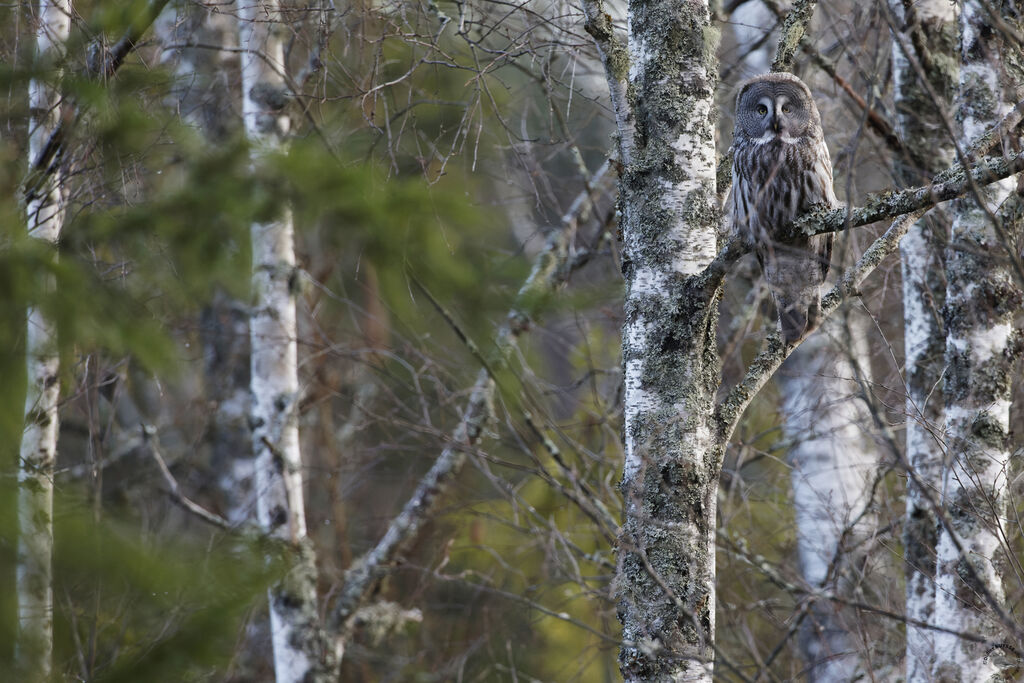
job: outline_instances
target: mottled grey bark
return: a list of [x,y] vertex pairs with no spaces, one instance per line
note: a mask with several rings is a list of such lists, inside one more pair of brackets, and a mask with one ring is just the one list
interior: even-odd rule
[[[943,479],[942,501],[950,523],[941,528],[937,548],[935,625],[985,635],[997,643],[1011,636],[1002,629],[1006,621],[1002,581],[1008,549],[1002,524],[1008,501],[1010,388],[1013,363],[1022,351],[1018,333],[1012,332],[1013,315],[1021,309],[1022,295],[1009,264],[1005,233],[1018,227],[1016,184],[1011,181],[989,186],[956,203],[951,238],[946,253],[946,370],[944,379],[946,468]],[[993,21],[998,18],[1019,30],[1010,3],[986,3],[970,0],[963,4],[960,17],[961,65],[957,102],[963,145],[975,139],[1015,102],[1022,74],[1005,55],[1004,35]],[[986,656],[984,644],[968,642],[946,633],[935,635],[934,676],[951,681],[985,681],[1000,673],[996,658]]]
[[[30,307],[27,314],[25,426],[20,446],[18,477],[18,537],[16,579],[18,630],[15,646],[18,674],[26,681],[46,681],[51,676],[53,640],[52,556],[53,548],[53,485],[58,435],[59,363],[56,326],[38,307]],[[71,4],[69,0],[40,0],[36,15],[36,67],[47,76],[33,79],[29,85],[30,115],[28,155],[31,163],[42,156],[61,119],[62,98],[54,84],[59,74],[64,45],[70,33]],[[27,232],[32,237],[54,246],[59,240],[64,221],[66,194],[62,164],[58,155],[53,158],[54,171],[40,178],[27,204]],[[43,288],[53,288],[52,278],[44,276]]]
[[800,44],[813,17],[816,4],[816,0],[795,0],[785,19],[775,57],[772,63],[771,71],[791,71]]
[[[944,340],[942,316],[945,288],[941,247],[948,238],[949,223],[944,212],[935,211],[912,227],[900,245],[903,302],[906,400],[905,463],[916,475],[908,478],[903,535],[906,585],[905,615],[920,623],[930,623],[935,607],[935,555],[939,521],[932,503],[940,492],[942,463],[940,434],[943,420],[941,397],[936,390],[942,380]],[[889,0],[893,37],[892,60],[896,125],[908,154],[894,162],[896,175],[904,185],[920,184],[954,162],[953,142],[942,117],[950,110],[957,81],[956,24],[952,5],[945,0],[930,0],[909,4],[896,0]],[[930,681],[935,646],[932,631],[908,623],[906,631],[906,676],[908,683]]]
[[211,407],[208,442],[211,449],[211,468],[216,473],[225,504],[224,517],[233,524],[240,525],[254,517],[256,508],[255,461],[248,421],[251,402],[250,383],[250,344],[248,307],[224,292],[218,292],[201,314],[200,330],[203,347],[206,395]]
[[[259,524],[269,534],[293,547],[288,575],[268,591],[276,683],[291,683],[333,680],[336,674],[336,648],[320,623],[317,593],[317,572],[313,547],[306,530],[298,424],[299,389],[298,384],[294,233],[290,210],[284,206],[276,219],[251,225],[254,301],[250,323],[251,339],[252,443],[256,458],[256,493]],[[290,129],[284,78],[284,39],[278,6],[274,0],[243,0],[238,7],[240,45],[242,49],[243,114],[246,133],[252,143],[254,163],[259,164],[266,154],[284,148]]]
[[625,166],[620,187],[626,296],[623,334],[625,466],[622,487],[625,498],[625,518],[620,535],[617,577],[619,617],[624,627],[619,662],[625,680],[711,680],[713,673],[716,490],[719,466],[711,420],[721,370],[715,338],[721,283],[704,288],[695,276],[714,259],[720,220],[716,191],[716,160],[713,106],[717,76],[717,31],[711,24],[707,3],[676,0],[633,0],[628,11],[631,99],[635,131],[631,162]]

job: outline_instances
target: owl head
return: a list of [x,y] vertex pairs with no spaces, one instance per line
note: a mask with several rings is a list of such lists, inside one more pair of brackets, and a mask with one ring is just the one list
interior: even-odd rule
[[780,72],[757,76],[742,83],[737,96],[734,137],[742,137],[762,144],[778,139],[788,143],[796,143],[801,137],[817,135],[821,131],[820,116],[807,86],[793,74]]

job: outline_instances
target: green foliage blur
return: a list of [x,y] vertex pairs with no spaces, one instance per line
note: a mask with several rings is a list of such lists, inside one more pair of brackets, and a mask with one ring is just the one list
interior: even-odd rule
[[[107,465],[118,436],[138,426],[117,424],[120,399],[103,385],[109,376],[128,377],[126,393],[139,404],[140,417],[178,434],[171,471],[198,501],[216,511],[219,502],[203,388],[201,312],[219,295],[250,303],[250,225],[293,214],[296,230],[303,380],[311,397],[302,420],[308,471],[310,524],[324,568],[324,593],[355,555],[368,547],[442,447],[480,365],[459,336],[475,341],[485,355],[530,267],[501,210],[505,106],[542,90],[520,66],[495,75],[432,67],[373,99],[348,95],[346,77],[375,70],[381,80],[399,79],[422,55],[415,41],[380,40],[380,53],[341,46],[317,97],[291,106],[296,131],[287,148],[253,162],[233,104],[221,111],[223,133],[213,137],[179,111],[174,101],[181,80],[156,44],[144,42],[107,83],[83,75],[89,45],[100,34],[112,42],[140,19],[148,2],[80,2],[66,59],[59,64],[32,62],[27,11],[0,7],[0,83],[9,95],[0,102],[0,358],[0,440],[3,458],[0,521],[0,677],[6,681],[13,655],[15,534],[14,481],[24,408],[24,320],[29,307],[38,307],[57,324],[63,398],[55,515],[55,676],[103,681],[222,680],[231,669],[244,621],[285,566],[262,549],[210,530],[171,505],[145,451]],[[466,473],[454,503],[382,591],[403,604],[422,598],[424,625],[403,630],[377,652],[371,637],[351,645],[345,678],[366,681],[393,674],[405,680],[443,680],[460,666],[502,677],[516,665],[550,679],[604,680],[613,669],[615,620],[604,599],[610,577],[609,540],[551,484],[529,477],[530,470],[561,470],[526,430],[517,438],[496,438],[493,453],[503,492],[483,472]],[[25,235],[23,188],[28,175],[28,82],[35,77],[61,89],[75,113],[61,160],[68,197],[63,236],[55,249]],[[597,393],[562,412],[590,452],[566,454],[583,479],[609,482],[618,463],[601,455],[618,449],[616,418]],[[550,363],[550,348],[526,342],[501,381],[500,401],[518,423],[523,409],[548,409],[528,369]],[[348,413],[362,381],[374,381],[390,402],[362,427],[356,445],[341,451],[332,426]],[[570,373],[617,363],[617,343],[596,323],[582,342],[572,341]],[[617,296],[607,275],[574,295],[535,302],[538,313],[570,316]],[[567,533],[566,546],[590,556],[571,577],[550,567],[551,546],[536,532],[538,520]],[[394,17],[368,15],[355,29],[371,39],[394,31]],[[450,548],[446,577],[427,582],[423,568],[437,565]],[[473,60],[461,41],[446,40],[444,48],[465,65]],[[403,135],[384,134],[401,116],[410,122]],[[543,129],[548,114],[530,110],[530,126]],[[531,523],[514,522],[518,503],[531,510]],[[433,18],[418,16],[404,29],[423,30]],[[335,501],[350,475],[356,483],[340,504]],[[235,73],[238,60],[211,67]],[[571,176],[571,163],[556,161]]]
[[[262,599],[269,585],[283,574],[284,564],[280,559],[268,563],[266,548],[226,536],[162,539],[158,545],[140,535],[136,525],[112,518],[96,521],[95,510],[68,490],[56,497],[54,517],[55,536],[53,561],[55,614],[54,659],[57,673],[66,673],[69,679],[104,682],[217,680],[216,674],[227,666],[245,613]],[[0,518],[0,543],[5,549],[15,544],[18,522],[6,507]],[[9,645],[0,655],[0,680],[19,680]],[[0,620],[0,636],[6,644],[14,643],[13,620]],[[4,486],[3,494],[14,497],[12,487]],[[13,608],[5,598],[3,608]]]

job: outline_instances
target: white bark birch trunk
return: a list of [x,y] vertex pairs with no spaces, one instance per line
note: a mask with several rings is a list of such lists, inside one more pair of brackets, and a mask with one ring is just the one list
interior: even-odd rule
[[[944,333],[941,314],[944,295],[942,244],[947,239],[949,227],[945,214],[936,211],[910,228],[900,245],[903,302],[906,399],[905,462],[915,475],[908,479],[904,525],[905,614],[909,619],[929,624],[935,607],[935,556],[939,521],[929,500],[937,500],[941,486],[942,452],[938,435],[943,427],[943,409],[935,388],[940,385],[943,369]],[[910,159],[896,161],[896,174],[904,185],[920,184],[954,162],[954,147],[937,110],[950,111],[957,80],[956,25],[953,5],[945,0],[925,0],[908,5],[900,0],[888,0],[896,24],[892,52],[894,95],[898,129]],[[906,678],[909,683],[930,682],[935,646],[932,630],[908,623],[906,629]]]
[[[934,624],[947,628],[984,635],[997,643],[1005,638],[995,616],[1003,610],[1004,594],[1001,582],[1006,551],[1001,523],[1007,507],[1009,454],[1008,441],[1011,371],[1016,353],[1010,345],[1013,313],[1019,307],[1021,294],[1006,264],[1005,247],[995,221],[974,198],[964,198],[956,203],[950,243],[946,251],[946,369],[944,386],[946,455],[942,499],[950,527],[940,529],[937,552],[937,585]],[[1009,109],[1005,99],[1014,97],[1002,59],[1002,33],[992,25],[990,11],[1001,12],[1002,6],[969,0],[962,5],[960,20],[961,72],[957,98],[964,148]],[[986,657],[986,645],[960,639],[948,633],[935,634],[936,661],[933,675],[945,681],[988,681],[999,672],[995,658]],[[1015,186],[1012,178],[984,189],[979,193],[990,211],[995,211]]]
[[716,497],[718,474],[711,418],[720,371],[715,335],[720,287],[700,288],[693,277],[715,258],[719,217],[716,194],[716,162],[713,102],[716,83],[718,34],[711,25],[707,1],[633,0],[628,7],[630,102],[636,135],[619,137],[632,140],[631,159],[624,169],[620,188],[623,213],[623,265],[626,287],[623,357],[625,392],[625,461],[622,487],[625,497],[625,519],[619,541],[618,609],[624,632],[619,664],[625,680],[711,681],[713,669]]
[[[874,516],[866,511],[878,463],[877,450],[868,434],[872,419],[862,398],[860,381],[869,379],[867,339],[861,319],[848,320],[846,326],[836,315],[797,349],[778,374],[783,399],[784,433],[793,443],[789,455],[801,573],[809,586],[848,597],[855,584],[854,574],[866,550],[864,543],[874,526]],[[801,627],[800,644],[810,681],[850,681],[865,670],[856,635],[857,625],[846,621],[834,604],[816,601]]]
[[[53,616],[52,612],[53,480],[57,445],[59,385],[56,328],[37,307],[28,309],[26,343],[27,365],[27,386],[25,406],[25,427],[20,447],[18,501],[19,530],[17,560],[18,637],[16,647],[18,669],[26,681],[47,681],[51,674]],[[45,176],[27,203],[27,228],[30,236],[54,245],[59,239],[64,220],[64,173],[59,170]],[[36,50],[38,66],[49,71],[57,68],[61,51],[70,33],[70,0],[41,0],[38,6]],[[60,120],[61,96],[51,83],[34,78],[30,83],[29,166],[34,165]],[[43,286],[53,287],[49,279]]]
[[[276,683],[332,680],[337,661],[318,620],[315,556],[306,532],[297,413],[299,396],[297,369],[296,272],[291,214],[286,208],[275,221],[253,224],[251,232],[255,302],[250,323],[253,448],[255,452],[258,520],[266,532],[294,547],[295,553],[288,577],[270,589],[270,614]],[[246,133],[253,147],[254,163],[258,163],[265,153],[283,148],[290,129],[290,120],[284,110],[288,100],[283,75],[285,68],[279,10],[275,0],[243,0],[238,6],[240,43],[242,56],[243,112]]]

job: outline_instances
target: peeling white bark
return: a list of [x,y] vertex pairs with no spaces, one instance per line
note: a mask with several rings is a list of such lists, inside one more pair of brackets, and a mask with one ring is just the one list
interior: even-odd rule
[[622,486],[626,497],[626,516],[619,543],[619,609],[624,643],[618,660],[625,680],[710,681],[712,677],[715,600],[715,509],[718,472],[712,454],[717,444],[709,424],[719,377],[715,329],[719,288],[686,290],[687,277],[700,272],[715,258],[718,229],[713,104],[716,66],[714,56],[717,35],[711,26],[707,2],[658,1],[629,3],[629,80],[631,85],[630,118],[636,126],[631,159],[624,170],[621,185],[624,272],[626,277],[625,318],[623,333],[625,467]]
[[[297,552],[287,578],[270,589],[270,614],[276,682],[281,683],[331,679],[335,660],[334,647],[328,645],[318,618],[315,560],[306,528],[297,414],[299,395],[297,370],[296,277],[293,226],[290,212],[286,208],[275,221],[251,225],[254,303],[250,324],[251,344],[252,439],[256,460],[257,509],[259,522],[267,533],[293,546]],[[283,75],[285,67],[277,3],[273,0],[243,0],[238,7],[240,45],[242,49],[243,116],[246,133],[252,143],[255,163],[266,153],[283,148],[291,123],[285,111],[287,100]]]
[[[947,318],[946,369],[944,389],[947,468],[944,473],[942,499],[951,528],[941,528],[937,550],[936,607],[932,622],[947,628],[990,636],[996,643],[1003,638],[994,613],[1005,603],[1000,565],[1003,552],[1001,523],[1007,507],[1006,474],[1009,462],[1008,431],[1011,358],[1007,351],[1016,285],[1006,265],[993,258],[1003,250],[994,222],[973,198],[957,201],[950,243],[946,253],[946,302]],[[1003,93],[1004,71],[999,31],[989,26],[990,18],[978,0],[964,2],[961,12],[961,70],[958,97],[964,147],[1009,110],[1014,93]],[[985,681],[1000,673],[994,659],[985,656],[985,645],[967,642],[947,633],[936,633],[934,675],[948,680]],[[1011,180],[984,188],[981,195],[990,210],[996,210],[1015,185]]]
[[[943,330],[941,312],[943,297],[941,242],[949,231],[945,212],[936,211],[910,228],[900,245],[903,307],[906,398],[905,461],[915,476],[908,477],[904,531],[905,613],[909,619],[928,624],[934,615],[936,550],[938,518],[931,502],[938,499],[941,486],[942,448],[938,435],[943,425],[943,409],[936,390],[941,381],[942,369]],[[954,5],[944,0],[922,0],[913,4],[912,27],[907,27],[906,5],[902,0],[888,0],[889,7],[904,40],[893,40],[892,62],[897,129],[910,150],[928,150],[927,154],[918,154],[920,167],[903,168],[898,160],[895,171],[905,184],[913,184],[953,163],[954,147],[941,121],[931,112],[938,108],[950,110],[952,102],[932,102],[926,86],[936,93],[953,92],[956,74],[933,68],[927,75],[931,82],[924,84],[903,48],[914,44],[907,28],[918,32],[918,44],[924,43],[931,52],[930,59],[941,58],[950,66],[957,61],[952,49],[943,49],[943,36],[956,34]],[[905,679],[910,683],[931,682],[935,648],[932,630],[907,623],[906,631]]]
[[[59,363],[55,325],[37,307],[28,309],[26,341],[27,382],[25,406],[25,426],[20,446],[18,477],[18,536],[16,582],[18,617],[16,656],[19,671],[26,681],[47,681],[51,674],[53,626],[52,571],[53,532],[53,480],[58,437]],[[44,178],[27,204],[27,228],[29,236],[56,245],[63,227],[65,206],[64,173],[59,169]],[[40,66],[48,70],[55,69],[70,32],[71,5],[69,0],[41,0],[38,7],[36,49]],[[29,85],[31,116],[29,127],[29,166],[33,166],[60,120],[61,96],[50,82],[34,78]],[[53,287],[49,279],[44,286]]]

